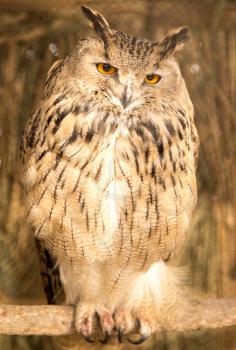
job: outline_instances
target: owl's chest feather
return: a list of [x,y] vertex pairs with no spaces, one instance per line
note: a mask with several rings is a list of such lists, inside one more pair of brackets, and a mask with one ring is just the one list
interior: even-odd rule
[[[143,256],[145,262],[150,252],[155,248],[155,260],[163,243],[167,249],[163,254],[168,255],[168,245],[174,242],[170,235],[183,237],[183,233],[188,223],[188,215],[191,211],[195,202],[195,176],[190,184],[191,191],[187,188],[188,176],[188,171],[184,172],[177,166],[185,159],[180,159],[180,153],[175,145],[170,148],[166,137],[159,139],[157,133],[150,123],[139,128],[137,132],[132,131],[122,124],[114,130],[102,135],[94,133],[93,138],[77,139],[72,142],[64,143],[52,152],[47,152],[42,160],[35,162],[37,167],[35,184],[31,191],[31,202],[33,202],[31,213],[38,237],[45,240],[48,247],[57,256],[65,255],[69,259],[112,260],[116,256],[123,255],[123,261],[129,261]],[[177,164],[176,176],[180,180],[174,183],[171,175],[173,171],[173,163],[170,159],[170,149]],[[194,166],[191,158],[188,167]],[[60,162],[57,161],[60,154]]]

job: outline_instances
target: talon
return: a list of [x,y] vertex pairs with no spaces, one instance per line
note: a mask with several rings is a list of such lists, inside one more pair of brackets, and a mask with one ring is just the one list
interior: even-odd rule
[[95,313],[95,318],[98,324],[100,324],[100,317],[97,311]]
[[149,337],[149,335],[142,335],[141,337],[136,340],[135,339],[133,340],[127,337],[128,342],[132,343],[130,344],[138,345],[144,343]]
[[140,330],[141,326],[141,323],[139,319],[137,318],[135,322],[135,330],[138,330],[136,331]]
[[118,332],[118,339],[119,343],[122,343],[123,339],[123,333],[121,329],[119,327]]
[[87,341],[86,342],[90,343],[94,343],[95,339],[94,341],[90,336],[83,335],[82,333],[83,338]]
[[105,344],[107,343],[110,337],[109,333],[107,332],[105,332],[105,334],[104,339],[99,339],[100,343]]

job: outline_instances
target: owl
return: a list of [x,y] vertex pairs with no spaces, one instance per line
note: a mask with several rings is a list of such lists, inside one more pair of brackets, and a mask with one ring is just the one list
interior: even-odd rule
[[22,142],[23,180],[26,188],[28,208],[27,215],[33,227],[42,264],[42,272],[49,303],[61,301],[75,306],[74,328],[89,342],[94,342],[96,332],[100,333],[101,342],[106,342],[110,335],[117,335],[120,342],[124,336],[133,344],[140,344],[168,322],[173,322],[184,306],[184,297],[180,271],[169,264],[179,252],[186,239],[190,218],[196,202],[197,192],[195,175],[198,150],[198,137],[194,122],[194,110],[185,83],[174,55],[188,37],[188,29],[184,27],[175,30],[158,42],[135,37],[113,29],[101,14],[82,5],[83,12],[92,24],[96,33],[96,39],[82,39],[68,57],[55,63],[49,71],[42,100],[26,126]]

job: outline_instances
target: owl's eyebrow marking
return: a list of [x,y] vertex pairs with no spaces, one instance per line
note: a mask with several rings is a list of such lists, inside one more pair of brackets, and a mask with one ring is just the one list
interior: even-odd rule
[[110,61],[110,57],[109,56],[106,48],[104,46],[104,55],[105,59],[106,59]]
[[160,64],[159,63],[155,63],[154,65],[154,69],[159,69],[160,68]]

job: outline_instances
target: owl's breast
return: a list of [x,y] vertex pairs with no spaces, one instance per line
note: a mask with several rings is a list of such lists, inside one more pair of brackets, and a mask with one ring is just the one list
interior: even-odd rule
[[[189,136],[170,139],[168,133],[160,134],[160,127],[148,122],[131,129],[126,125],[122,125],[102,135],[86,134],[85,139],[78,139],[78,132],[70,137],[71,142],[65,142],[57,149],[35,155],[28,167],[28,179],[32,178],[29,198],[31,219],[35,228],[35,235],[44,240],[49,250],[59,259],[65,260],[73,266],[77,266],[79,261],[97,261],[124,266],[130,263],[138,269],[142,269],[161,258],[165,260],[176,253],[184,240],[190,216],[196,200],[195,166]],[[190,144],[188,149],[186,142]]]

